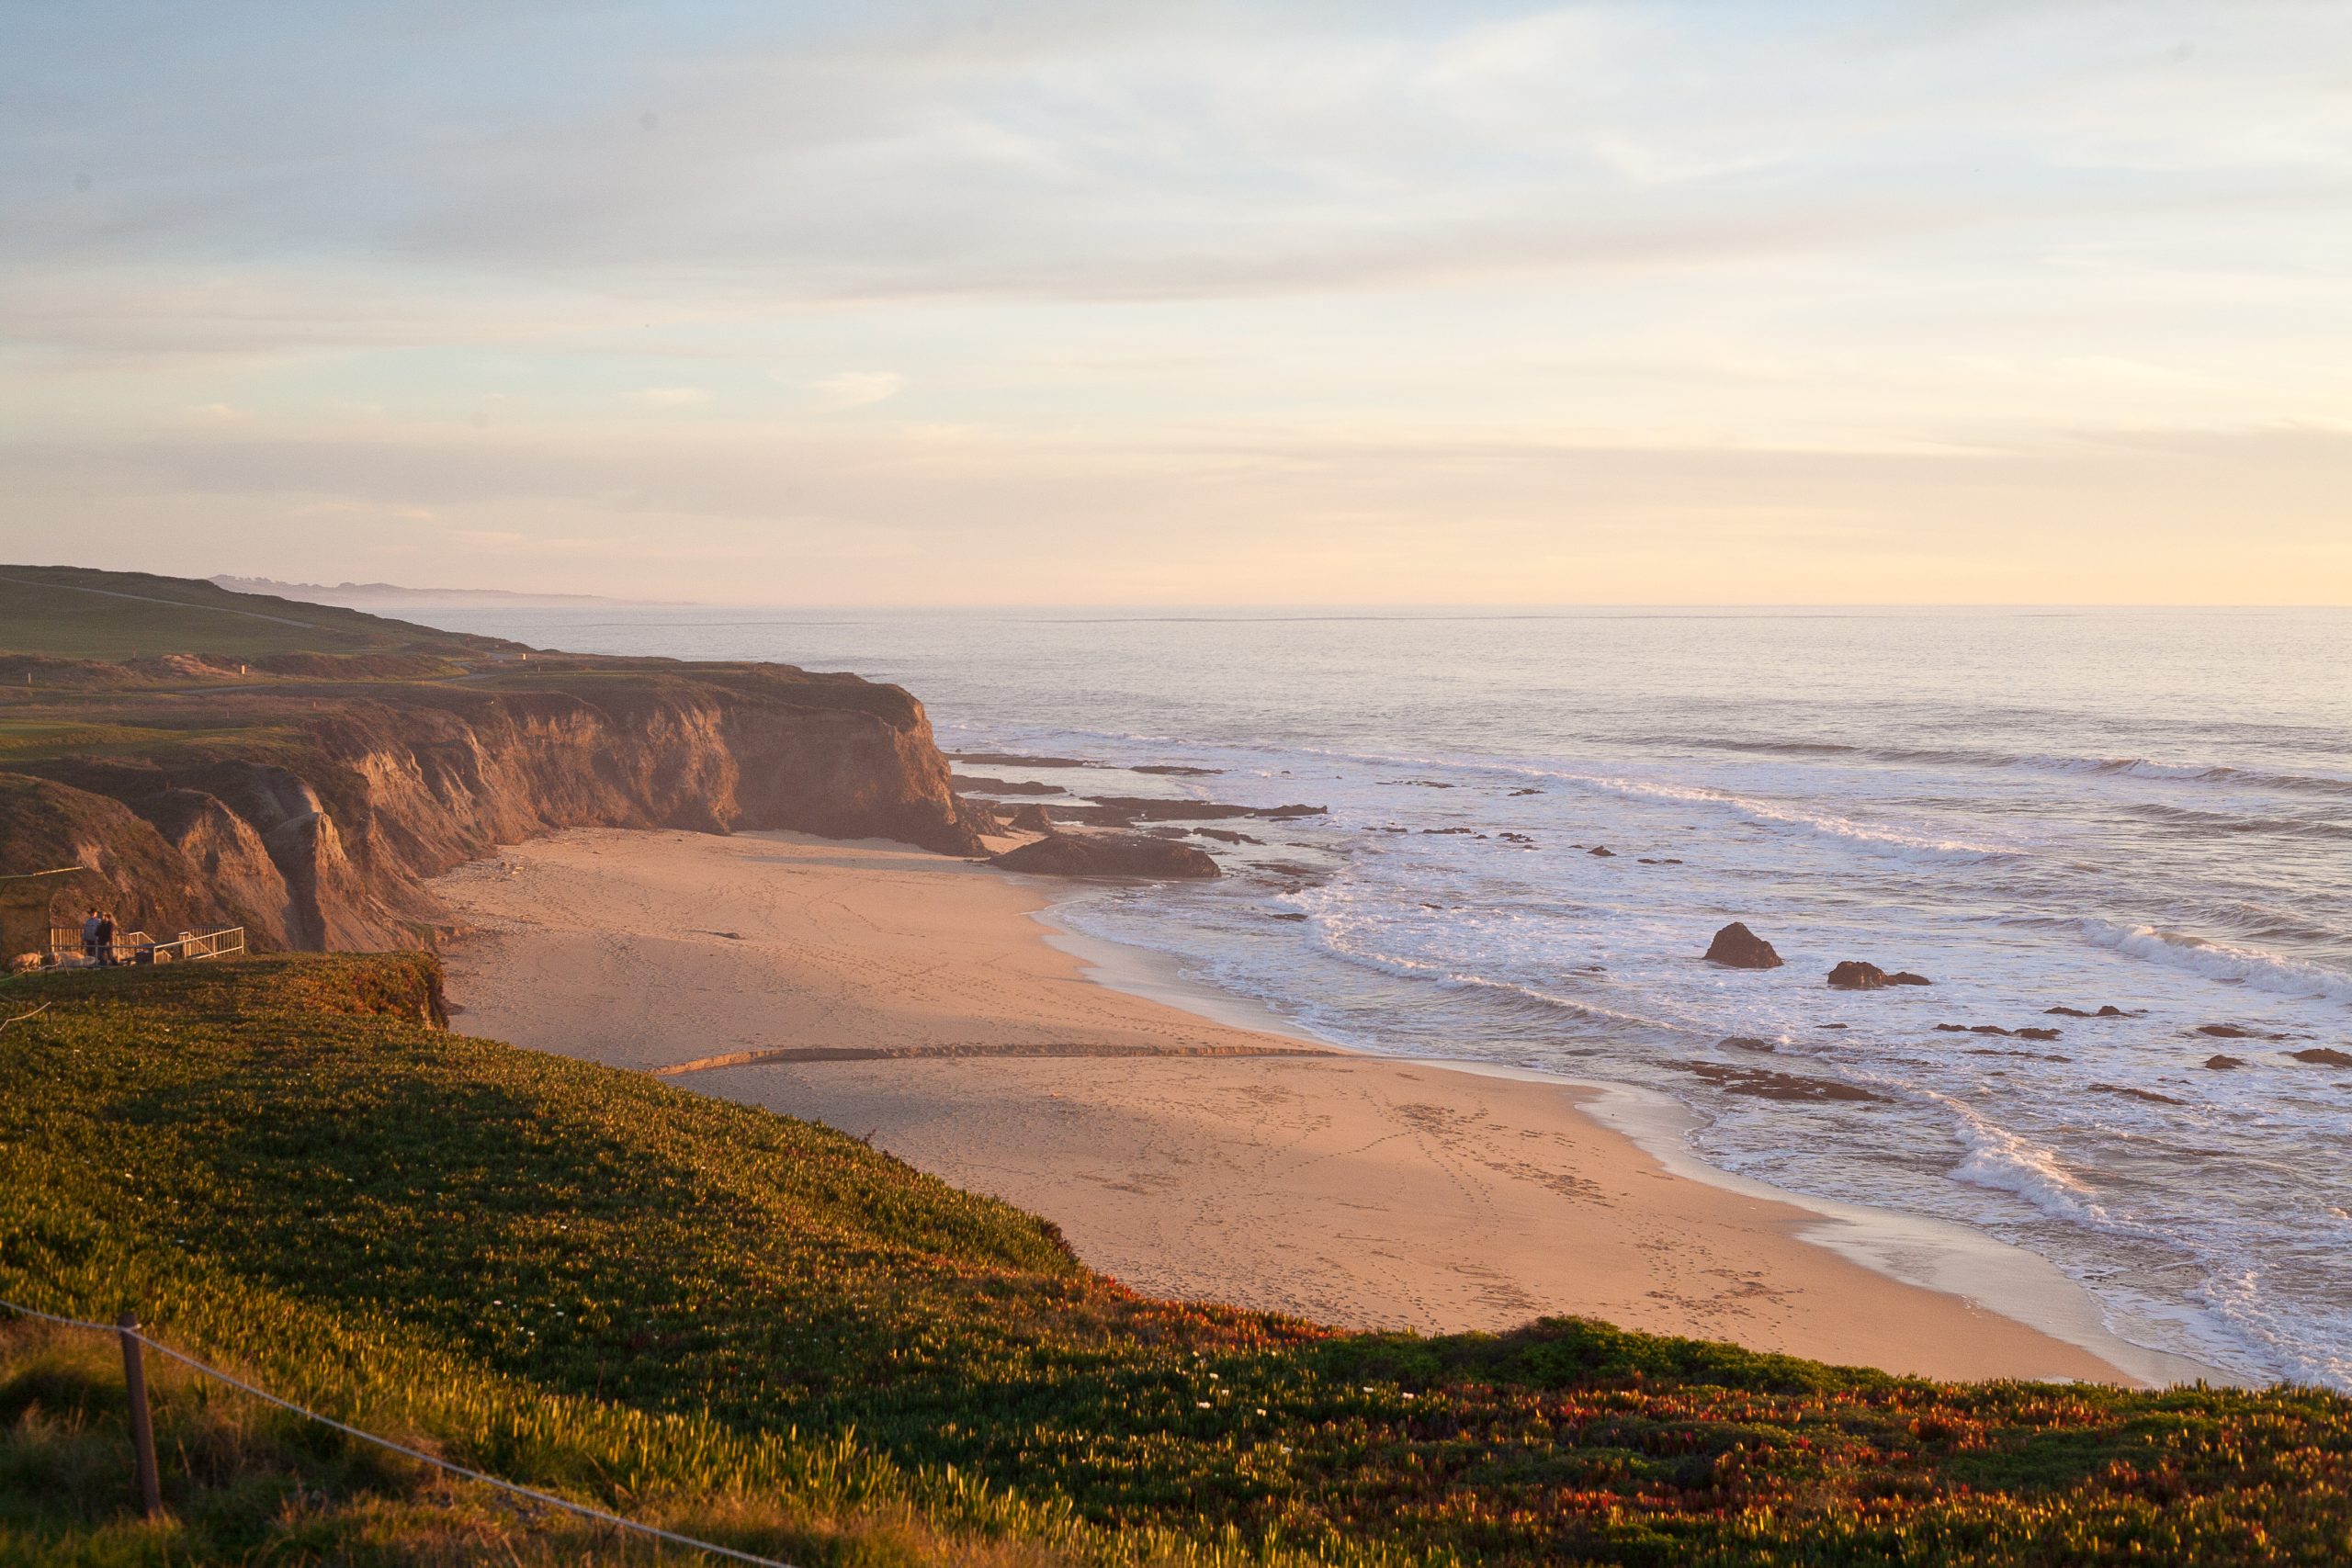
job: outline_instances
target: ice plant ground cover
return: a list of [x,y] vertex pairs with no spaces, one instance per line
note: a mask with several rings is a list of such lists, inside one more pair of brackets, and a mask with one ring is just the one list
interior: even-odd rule
[[[437,977],[424,957],[290,956],[8,982],[0,1017],[48,1009],[0,1032],[0,1296],[93,1319],[136,1308],[159,1336],[322,1410],[492,1472],[743,1548],[806,1562],[2335,1562],[2352,1555],[2352,1403],[2330,1393],[1930,1383],[1554,1319],[1503,1336],[1350,1335],[1281,1317],[1143,1298],[1083,1268],[1044,1221],[947,1186],[832,1130],[695,1096],[638,1076],[464,1037],[434,1026]],[[523,1517],[480,1493],[175,1373],[158,1376],[167,1519],[136,1517],[120,1438],[120,1372],[111,1347],[28,1326],[0,1329],[0,1562],[563,1561],[625,1549],[564,1521]]]

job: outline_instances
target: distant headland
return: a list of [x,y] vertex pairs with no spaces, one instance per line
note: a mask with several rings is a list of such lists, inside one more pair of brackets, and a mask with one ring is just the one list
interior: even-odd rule
[[350,608],[466,604],[515,608],[612,605],[676,604],[692,602],[610,597],[603,595],[471,588],[413,587],[379,581],[364,583],[348,581],[332,585],[220,573],[207,580],[229,592],[301,600],[310,603]]

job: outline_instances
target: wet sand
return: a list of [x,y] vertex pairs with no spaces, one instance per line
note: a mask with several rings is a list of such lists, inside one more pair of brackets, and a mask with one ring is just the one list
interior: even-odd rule
[[1596,1089],[1336,1052],[1102,985],[1036,920],[1050,886],[904,846],[797,837],[582,830],[521,846],[445,876],[435,887],[474,928],[448,954],[459,1030],[666,1077],[678,1085],[839,1126],[960,1186],[989,1192],[1055,1221],[1091,1266],[1147,1292],[1295,1313],[1335,1324],[1439,1331],[1506,1328],[1543,1314],[1571,1314],[1829,1360],[1950,1378],[2024,1377],[2130,1382],[2147,1366],[2090,1328],[2061,1337],[1980,1305],[1962,1288],[1926,1289],[1855,1261],[1871,1254],[1853,1221],[1683,1175],[1589,1112]]

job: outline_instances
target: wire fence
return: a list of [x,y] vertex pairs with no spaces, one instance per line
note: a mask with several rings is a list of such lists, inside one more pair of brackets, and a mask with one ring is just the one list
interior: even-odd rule
[[[128,1351],[134,1343],[256,1399],[379,1448],[406,1456],[435,1469],[537,1504],[626,1531],[758,1568],[795,1568],[789,1563],[667,1530],[474,1470],[306,1408],[181,1351],[144,1333],[131,1317],[113,1325],[46,1313],[0,1297],[0,1310],[65,1327],[119,1337]],[[135,1426],[144,1425],[143,1387],[133,1387]]]

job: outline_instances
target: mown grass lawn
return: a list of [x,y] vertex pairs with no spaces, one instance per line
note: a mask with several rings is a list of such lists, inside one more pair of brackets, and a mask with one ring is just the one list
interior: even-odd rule
[[[1356,1336],[1276,1317],[1140,1298],[1080,1266],[1045,1222],[932,1179],[837,1133],[613,1071],[433,1029],[429,959],[299,956],[19,981],[0,986],[0,1018],[51,1006],[0,1032],[0,1295],[89,1318],[134,1308],[174,1343],[230,1361],[289,1396],[514,1478],[801,1562],[2339,1562],[2352,1559],[2352,1404],[2332,1394],[1933,1384],[1555,1319],[1505,1337]],[[0,1345],[0,1561],[568,1561],[618,1550],[209,1389],[164,1379],[165,1524],[130,1517],[112,1351],[21,1328]]]

